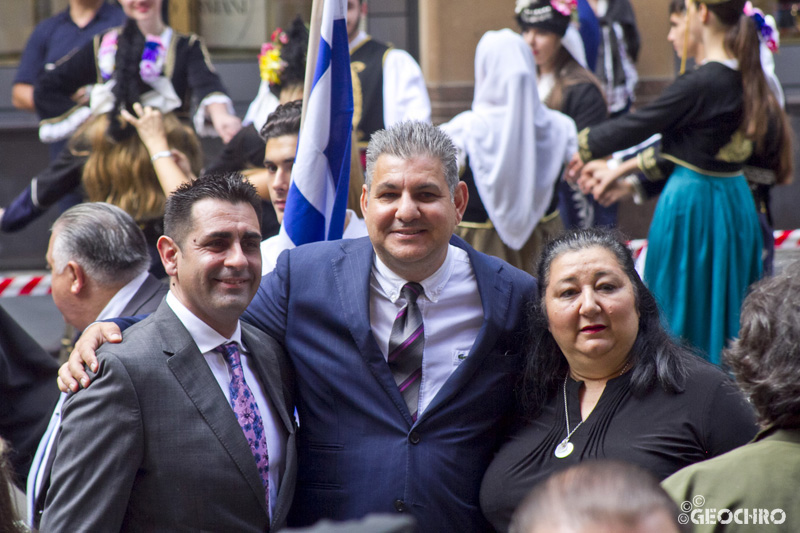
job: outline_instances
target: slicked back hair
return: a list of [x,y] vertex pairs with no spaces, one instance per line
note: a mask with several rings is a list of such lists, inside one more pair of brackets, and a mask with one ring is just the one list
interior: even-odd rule
[[428,123],[419,121],[404,121],[386,129],[373,133],[367,148],[365,184],[369,190],[377,161],[381,155],[390,155],[405,160],[423,156],[438,159],[442,164],[445,179],[452,199],[459,180],[456,148],[449,136],[438,128]]
[[132,217],[120,208],[107,203],[96,202],[79,204],[67,210],[54,222],[52,230],[56,233],[52,249],[53,267],[56,273],[62,272],[69,261],[75,261],[83,268],[91,279],[104,286],[116,286],[130,281],[147,270],[150,264],[150,259],[144,235]]
[[260,231],[261,219],[261,200],[253,186],[238,172],[205,175],[189,183],[185,183],[175,190],[167,199],[164,220],[164,233],[175,241],[181,247],[193,224],[192,210],[195,203],[205,199],[215,199],[225,201],[232,204],[247,203],[251,205],[255,211]]
[[260,131],[260,135],[265,142],[271,138],[280,137],[286,135],[298,135],[300,130],[302,106],[302,100],[297,100],[279,105],[268,117],[266,122]]

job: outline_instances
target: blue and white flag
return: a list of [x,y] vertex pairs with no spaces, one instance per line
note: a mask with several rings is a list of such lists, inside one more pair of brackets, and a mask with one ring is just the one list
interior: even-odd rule
[[[351,155],[351,142],[353,102],[349,50],[346,23],[346,0],[325,0],[322,13],[319,46],[311,91],[306,104],[296,157],[292,172],[292,180],[286,203],[282,229],[295,246],[315,241],[340,239],[342,236],[347,204]],[[309,58],[313,57],[311,50],[313,43],[309,43]]]

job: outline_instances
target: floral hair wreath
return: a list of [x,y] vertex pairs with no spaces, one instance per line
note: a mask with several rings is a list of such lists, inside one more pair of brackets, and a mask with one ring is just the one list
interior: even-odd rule
[[550,4],[552,8],[560,13],[565,16],[569,16],[577,10],[577,0],[550,0]]
[[271,85],[280,85],[281,82],[280,77],[287,63],[281,59],[281,49],[283,45],[287,44],[289,40],[287,34],[279,27],[271,34],[271,42],[263,44],[258,58],[259,68],[261,79],[268,82]]
[[[577,0],[550,0],[550,4],[553,9],[564,16],[571,16],[577,9]],[[519,14],[532,3],[530,0],[517,0],[514,13]]]
[[754,7],[750,1],[747,1],[744,7],[744,14],[749,17],[755,22],[760,38],[773,53],[777,51],[779,46],[774,26],[766,18],[763,12],[758,8]]

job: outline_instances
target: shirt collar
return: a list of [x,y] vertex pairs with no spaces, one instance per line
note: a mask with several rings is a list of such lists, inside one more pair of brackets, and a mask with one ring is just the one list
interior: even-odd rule
[[236,342],[239,346],[241,352],[246,353],[247,351],[241,340],[241,325],[238,320],[234,334],[229,338],[225,338],[187,309],[170,290],[167,294],[166,298],[166,302],[182,323],[189,333],[201,353],[205,353],[213,350],[222,344],[230,342]]
[[[420,282],[424,290],[424,296],[431,302],[437,302],[445,286],[451,277],[455,264],[453,258],[453,245],[448,245],[447,253],[443,264],[430,276]],[[408,281],[394,273],[389,267],[384,264],[375,253],[372,272],[384,292],[393,303],[400,297],[402,288]]]
[[751,442],[755,442],[763,440],[767,440],[791,442],[800,444],[800,428],[782,428],[772,425],[771,425],[761,429]]
[[97,321],[119,317],[125,307],[135,295],[149,275],[148,271],[145,271],[137,276],[118,291],[114,295],[94,320]]
[[363,30],[353,39],[353,41],[349,43],[349,48],[351,51],[367,40],[368,36]]

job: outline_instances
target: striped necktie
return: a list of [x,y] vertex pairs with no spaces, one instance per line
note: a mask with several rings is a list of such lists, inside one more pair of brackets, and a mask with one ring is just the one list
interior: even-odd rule
[[424,330],[421,312],[417,303],[417,298],[425,292],[419,283],[409,282],[401,290],[401,295],[407,301],[406,306],[400,310],[395,319],[389,341],[388,353],[388,363],[397,385],[405,401],[413,420],[416,421],[418,408],[420,383],[421,379],[424,342]]
[[222,354],[231,371],[231,381],[229,386],[230,396],[230,404],[247,440],[255,460],[265,490],[267,505],[269,509],[269,464],[266,440],[263,423],[256,400],[245,380],[242,367],[240,353],[235,342],[218,346],[216,350]]

